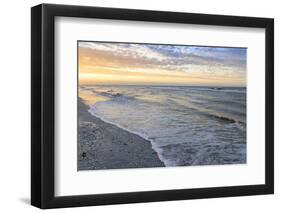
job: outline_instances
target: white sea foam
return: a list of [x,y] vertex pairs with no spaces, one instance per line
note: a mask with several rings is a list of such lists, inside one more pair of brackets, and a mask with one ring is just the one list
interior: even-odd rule
[[111,121],[101,116],[96,113],[95,112],[95,107],[94,105],[89,107],[91,108],[88,111],[89,113],[105,122],[116,126],[124,130],[139,136],[146,140],[150,142],[152,146],[152,149],[155,150],[158,155],[159,159],[163,162],[165,166],[169,166],[170,164],[168,160],[163,158],[161,155],[161,150],[157,149],[157,147],[155,147],[153,140],[149,138],[146,134],[137,132],[124,127],[117,123]]

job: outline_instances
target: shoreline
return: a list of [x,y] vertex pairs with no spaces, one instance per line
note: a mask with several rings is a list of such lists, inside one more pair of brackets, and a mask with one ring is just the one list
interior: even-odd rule
[[121,126],[120,125],[113,122],[111,122],[90,112],[89,113],[89,114],[102,121],[108,124],[110,124],[117,127],[118,128],[119,128],[129,133],[140,137],[151,144],[151,148],[152,148],[154,152],[156,152],[158,157],[160,160],[160,161],[164,163],[165,167],[167,167],[167,160],[162,159],[158,152],[153,148],[153,141],[150,139],[149,139],[143,135],[137,132],[132,131]]
[[125,130],[113,124],[104,121],[88,112],[88,107],[79,96],[78,101],[78,150],[77,154],[78,160],[77,164],[78,171],[85,170],[119,169],[126,168],[142,168],[165,167],[164,163],[159,158],[156,152],[153,150],[151,142],[138,135]]

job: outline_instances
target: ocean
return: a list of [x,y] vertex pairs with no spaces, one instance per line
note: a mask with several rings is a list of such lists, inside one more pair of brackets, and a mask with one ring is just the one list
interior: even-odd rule
[[115,125],[132,133],[140,136],[149,141],[163,163],[167,166],[221,165],[226,164],[239,164],[246,163],[246,88],[228,87],[163,86],[79,86],[79,95],[90,107],[89,112],[104,121]]

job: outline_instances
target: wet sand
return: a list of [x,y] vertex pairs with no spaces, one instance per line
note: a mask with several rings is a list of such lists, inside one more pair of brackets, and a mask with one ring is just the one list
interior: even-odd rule
[[134,168],[165,167],[165,166],[158,156],[156,152],[153,150],[150,142],[139,136],[122,129],[114,125],[107,123],[92,115],[88,111],[88,107],[79,97],[78,102],[78,170],[92,170],[111,169]]

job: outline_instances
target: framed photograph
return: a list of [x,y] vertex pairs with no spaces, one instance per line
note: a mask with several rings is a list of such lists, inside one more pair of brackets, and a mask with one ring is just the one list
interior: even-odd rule
[[268,194],[273,194],[274,187],[274,20],[269,18],[260,18],[186,13],[43,4],[31,8],[31,59],[32,127],[31,152],[31,204],[40,208],[52,208],[189,199]]

